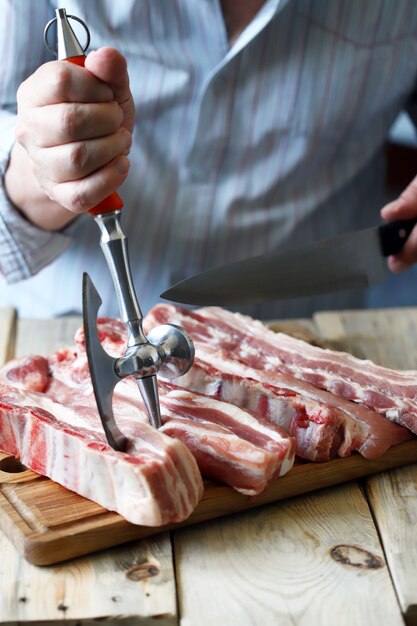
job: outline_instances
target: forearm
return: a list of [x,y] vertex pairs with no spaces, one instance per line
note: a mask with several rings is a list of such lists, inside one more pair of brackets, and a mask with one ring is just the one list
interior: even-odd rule
[[32,171],[27,153],[23,147],[16,143],[12,150],[10,160],[4,178],[5,191],[13,204],[30,223],[42,229],[52,231],[59,230],[71,222],[77,216],[49,198],[40,186]]

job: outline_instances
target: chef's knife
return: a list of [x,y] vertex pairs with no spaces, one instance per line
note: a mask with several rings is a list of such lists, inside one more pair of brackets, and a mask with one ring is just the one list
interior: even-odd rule
[[350,233],[284,252],[273,252],[220,266],[202,272],[179,282],[163,293],[161,297],[177,302],[199,305],[223,305],[308,296],[318,294],[353,288],[366,287],[373,283],[382,282],[386,279],[388,272],[386,257],[400,252],[417,221],[413,219],[386,223],[380,226]]

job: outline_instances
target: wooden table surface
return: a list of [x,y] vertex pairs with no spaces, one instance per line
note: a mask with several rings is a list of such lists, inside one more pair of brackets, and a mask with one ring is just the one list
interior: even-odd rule
[[[39,568],[27,563],[4,536],[0,534],[0,624],[12,624],[34,622],[51,624],[64,621],[73,626],[104,619],[109,623],[123,620],[124,624],[202,626],[210,625],[369,626],[417,625],[417,465],[411,465],[367,478],[150,538],[58,565]],[[326,340],[334,347],[394,368],[417,369],[417,308],[376,311],[351,311],[318,314],[311,320],[301,320],[299,324]],[[12,310],[0,310],[0,363],[15,354],[47,354],[70,341],[80,322],[79,318],[39,321],[15,320]]]

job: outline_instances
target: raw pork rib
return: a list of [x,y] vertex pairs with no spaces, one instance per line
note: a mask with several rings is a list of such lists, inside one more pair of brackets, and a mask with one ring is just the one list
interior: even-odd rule
[[181,439],[193,453],[203,475],[230,484],[237,490],[248,495],[255,495],[263,491],[271,479],[284,475],[293,465],[295,453],[295,442],[281,429],[233,405],[161,382],[159,384],[163,425],[161,430],[173,437]]
[[[282,475],[292,467],[295,454],[294,440],[280,428],[254,416],[250,412],[241,410],[229,403],[184,390],[171,383],[159,381],[159,392],[163,425],[160,431],[184,441],[195,457],[204,476],[225,482],[237,490],[249,495],[260,493],[274,477]],[[56,353],[48,361],[53,376],[48,388],[48,395],[57,400],[68,397],[73,405],[75,396],[90,404],[91,410],[95,410],[84,347],[84,336],[81,328],[76,335],[79,353],[72,352],[66,348]],[[139,406],[142,411],[142,419],[147,420],[144,407],[138,393],[136,382],[131,378],[126,378],[116,386],[113,402],[114,410],[120,429],[125,432]],[[115,356],[124,353],[126,336],[124,327],[115,320],[101,319],[98,326],[102,342],[108,352]]]
[[[119,427],[129,440],[129,447],[126,454],[113,451],[107,444],[96,409],[84,346],[84,338],[81,330],[77,333],[76,346],[59,350],[49,358],[33,357],[11,361],[0,370],[0,448],[20,458],[25,465],[109,509],[115,510],[133,523],[153,526],[186,519],[197,504],[202,494],[202,481],[194,457],[204,475],[221,481],[248,495],[256,495],[265,489],[270,480],[287,472],[293,466],[295,451],[294,441],[278,427],[257,420],[249,413],[227,403],[190,392],[163,382],[159,385],[163,427],[157,432],[150,425],[134,379],[126,379],[117,386],[114,397],[114,410]],[[116,320],[102,320],[98,328],[104,348],[114,355],[124,353],[125,337],[124,327]]]
[[[145,318],[145,329],[168,321],[183,326],[192,337],[196,348],[196,357],[192,369],[177,381],[185,387],[209,394],[261,413],[267,420],[278,424],[296,438],[296,453],[303,458],[314,461],[325,461],[338,456],[347,456],[355,449],[367,458],[376,458],[394,445],[412,437],[410,432],[384,418],[377,412],[321,389],[290,374],[281,372],[280,362],[269,357],[271,342],[258,338],[262,329],[269,335],[276,335],[261,323],[242,316],[215,307],[188,311],[176,306],[162,304],[153,308]],[[252,332],[254,324],[258,334]]]
[[[13,382],[14,386],[0,382],[0,449],[15,456],[31,469],[94,501],[108,509],[116,511],[132,523],[150,526],[157,526],[186,519],[198,503],[204,491],[201,476],[193,456],[183,444],[153,429],[143,418],[124,425],[129,442],[127,453],[116,452],[108,446],[97,414],[78,397],[73,405],[55,401],[42,392],[41,384],[49,381],[45,375],[46,360],[41,357],[12,361],[1,373],[3,381]],[[25,389],[25,379],[31,384],[37,379],[39,391]],[[19,371],[23,374],[19,380]]]
[[338,352],[317,347],[283,333],[276,333],[266,328],[264,324],[247,316],[232,313],[217,307],[207,307],[199,310],[199,314],[206,324],[214,326],[219,333],[218,341],[222,333],[234,346],[243,362],[258,367],[262,364],[266,370],[279,371],[291,374],[300,379],[352,401],[365,405],[417,434],[417,371],[399,371],[379,366],[371,361],[357,358],[347,353]]

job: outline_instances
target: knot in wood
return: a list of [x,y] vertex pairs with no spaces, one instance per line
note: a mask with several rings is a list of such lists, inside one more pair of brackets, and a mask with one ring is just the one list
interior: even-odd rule
[[385,563],[383,559],[367,550],[358,546],[342,544],[340,544],[331,548],[330,553],[331,557],[336,561],[344,565],[361,569],[378,569],[384,567]]
[[160,572],[160,567],[155,563],[147,562],[143,562],[145,563],[136,564],[130,567],[126,572],[126,577],[133,581],[137,581],[144,580],[151,577],[157,576]]

